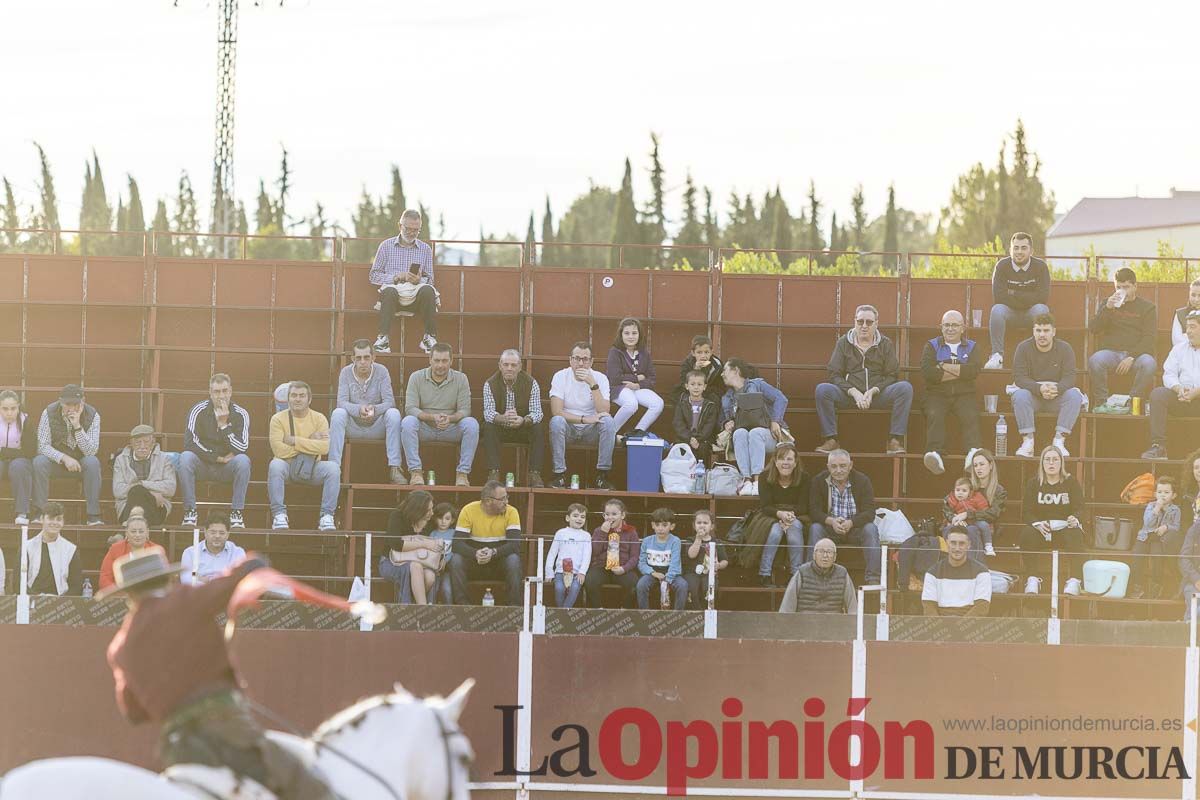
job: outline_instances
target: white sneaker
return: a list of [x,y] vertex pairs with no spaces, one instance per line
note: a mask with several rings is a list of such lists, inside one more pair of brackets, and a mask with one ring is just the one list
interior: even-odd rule
[[964,466],[964,470],[970,470],[974,456],[982,448],[971,448],[968,452],[965,459]]
[[14,525],[20,526],[29,524],[29,520],[27,515],[17,515],[14,521]]
[[1081,583],[1079,579],[1072,577],[1067,580],[1064,589],[1064,594],[1077,596],[1081,594]]
[[272,521],[272,530],[285,530],[289,528],[289,520],[286,512],[281,512],[274,515]]
[[746,480],[738,491],[738,496],[755,496],[758,494],[757,489],[757,483],[753,480],[750,479]]
[[992,543],[987,543],[985,546],[985,556],[992,557],[996,556],[996,552]]
[[1064,458],[1069,456],[1070,454],[1066,447],[1064,437],[1060,435],[1054,437],[1052,444],[1061,451],[1061,453]]
[[1028,436],[1023,439],[1022,445],[1016,450],[1015,455],[1019,457],[1028,458],[1033,458],[1035,445],[1033,436]]
[[1040,590],[1041,579],[1031,575],[1027,580],[1025,588],[1025,594],[1038,594]]
[[433,346],[437,344],[437,339],[426,333],[422,338],[419,344],[419,348],[425,353],[427,354],[431,353]]
[[926,469],[935,475],[939,475],[943,474],[945,470],[943,461],[940,455],[935,451],[930,451],[924,454],[923,462]]
[[319,519],[318,530],[323,531],[331,531],[336,530],[336,526],[334,520],[333,514],[322,514]]
[[380,335],[378,336],[373,345],[373,349],[377,352],[382,353],[390,353],[390,342],[388,337]]
[[999,353],[993,353],[983,367],[986,370],[998,370],[1003,368],[1003,356]]

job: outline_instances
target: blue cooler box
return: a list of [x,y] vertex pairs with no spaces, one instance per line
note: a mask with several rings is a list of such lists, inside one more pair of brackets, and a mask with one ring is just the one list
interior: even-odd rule
[[640,492],[658,492],[660,488],[660,471],[664,453],[664,440],[654,435],[639,439],[626,440],[627,464],[627,491]]

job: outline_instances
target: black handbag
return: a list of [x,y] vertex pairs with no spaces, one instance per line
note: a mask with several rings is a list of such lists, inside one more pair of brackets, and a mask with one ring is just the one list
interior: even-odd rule
[[766,408],[765,397],[759,392],[742,392],[735,396],[736,409],[735,414],[735,429],[771,428],[771,419]]

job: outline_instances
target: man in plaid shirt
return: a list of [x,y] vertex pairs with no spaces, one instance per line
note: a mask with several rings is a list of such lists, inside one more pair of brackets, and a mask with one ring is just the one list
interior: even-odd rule
[[433,284],[433,252],[429,244],[418,239],[422,224],[421,212],[410,208],[403,212],[399,221],[399,236],[383,241],[379,246],[369,276],[369,282],[379,288],[379,326],[374,348],[377,352],[391,353],[389,336],[393,318],[398,311],[410,311],[421,318],[424,326],[424,334],[419,345],[423,352],[429,353],[436,342],[438,296]]
[[827,469],[814,477],[810,484],[809,514],[812,521],[809,531],[810,548],[815,548],[818,542],[827,538],[839,546],[848,543],[861,546],[864,552],[865,568],[865,584],[870,585],[878,584],[881,576],[881,556],[879,535],[875,521],[876,505],[871,480],[866,474],[854,469],[850,453],[840,448],[829,452],[827,459]]
[[488,480],[502,481],[500,474],[500,442],[529,443],[530,449],[528,483],[531,488],[542,488],[544,484],[541,476],[544,454],[545,426],[538,382],[521,369],[521,356],[515,349],[506,349],[500,356],[498,370],[484,383],[482,435],[489,468]]

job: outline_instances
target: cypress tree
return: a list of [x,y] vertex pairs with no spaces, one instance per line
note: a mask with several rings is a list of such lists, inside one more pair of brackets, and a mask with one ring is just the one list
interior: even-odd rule
[[[144,233],[146,232],[146,222],[138,185],[132,175],[127,175],[128,183],[128,204],[126,208],[124,227],[119,229],[126,231]],[[129,236],[124,238],[124,252],[129,255],[141,255],[142,249],[142,242],[135,237]]]
[[[174,229],[177,233],[194,234],[199,228],[197,208],[193,191],[188,174],[184,170],[181,174],[178,186],[174,219]],[[193,257],[199,255],[199,242],[195,234],[178,238],[178,246],[177,250],[181,255]]]
[[792,249],[793,245],[791,226],[792,222],[788,209],[777,187],[775,196],[771,204],[773,207],[771,239],[771,246],[780,262],[785,268],[790,257],[790,253],[784,252]]
[[886,253],[895,253],[899,251],[898,232],[898,224],[895,200],[895,193],[894,184],[889,185],[887,207],[885,215],[885,227],[883,249]]
[[679,233],[674,238],[674,244],[681,247],[673,256],[676,262],[685,259],[694,266],[706,266],[707,259],[702,252],[692,247],[703,245],[705,231],[699,216],[699,210],[697,202],[697,189],[689,172],[685,180],[683,220]]
[[405,195],[400,170],[394,163],[391,167],[391,185],[389,197],[384,212],[390,227],[397,226],[402,213],[407,208]]
[[[632,185],[632,173],[630,161],[626,157],[624,174],[620,190],[617,195],[613,216],[611,243],[615,245],[639,243],[640,236]],[[609,266],[616,269],[621,263],[619,248],[614,247],[609,251]]]
[[1013,216],[1009,200],[1009,192],[1010,180],[1005,161],[1005,150],[1003,144],[999,152],[996,181],[997,187],[996,216],[991,228],[1001,233],[1002,238],[1006,238],[1003,232],[1016,229],[1012,221]]
[[17,229],[21,227],[17,206],[11,184],[8,179],[4,177],[3,181],[5,196],[2,225],[6,229],[6,233],[10,246],[16,248],[19,237]]
[[61,237],[58,233],[61,229],[57,206],[57,200],[51,170],[45,153],[41,145],[35,142],[34,145],[38,153],[40,164],[40,189],[41,208],[35,215],[35,221],[31,227],[44,229],[53,233],[35,237],[32,241],[37,241],[47,248],[57,252],[61,247]]
[[477,266],[487,266],[489,256],[485,249],[486,235],[482,225],[481,224],[479,235],[479,242],[477,262]]
[[268,235],[281,232],[277,229],[272,232],[272,228],[276,223],[276,210],[271,199],[265,190],[265,183],[260,179],[260,190],[257,200],[255,233],[259,235]]
[[852,197],[853,229],[853,238],[852,249],[861,252],[867,250],[865,239],[865,232],[867,224],[865,209],[865,199],[862,186],[859,183]]
[[704,242],[709,248],[718,249],[721,245],[721,237],[712,205],[713,198],[711,189],[707,185],[704,189],[705,201],[704,228]]
[[156,234],[163,234],[155,237],[156,254],[167,256],[174,255],[176,251],[173,239],[169,234],[170,230],[170,222],[166,202],[160,198],[157,202],[156,212],[151,225],[151,231]]
[[249,230],[245,205],[242,201],[238,201],[236,205],[235,217],[236,223],[236,232],[242,235],[248,234]]
[[836,211],[833,211],[831,215],[831,228],[829,245],[829,249],[832,253],[836,253],[845,249],[845,243],[840,236],[840,232],[838,227]]
[[808,196],[809,204],[809,212],[808,216],[809,228],[809,249],[820,251],[824,249],[825,245],[821,235],[819,227],[820,203],[817,198],[815,190],[815,182],[810,180],[810,188]]
[[525,243],[525,251],[530,263],[534,263],[535,259],[535,243],[536,239],[535,228],[534,212],[531,211],[529,218]]
[[[561,257],[557,248],[552,245],[555,240],[555,231],[552,217],[550,201],[547,194],[545,201],[545,208],[542,220],[542,249],[540,263],[544,265],[558,265]],[[535,254],[531,250],[531,260]]]
[[280,177],[277,183],[279,190],[279,195],[274,207],[274,221],[280,234],[286,233],[287,226],[286,204],[292,187],[291,178],[292,173],[288,164],[288,153],[285,147],[280,146],[282,151],[280,169]]
[[[648,244],[661,245],[666,237],[666,225],[664,191],[664,172],[659,155],[659,140],[657,135],[652,133],[651,138],[652,143],[650,179],[652,193],[650,205],[647,211],[641,241]],[[662,267],[662,251],[660,247],[645,254],[645,258],[639,260],[639,264],[647,263],[657,267]]]

